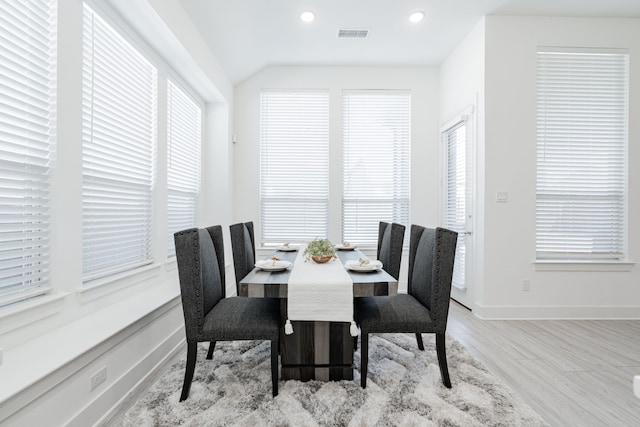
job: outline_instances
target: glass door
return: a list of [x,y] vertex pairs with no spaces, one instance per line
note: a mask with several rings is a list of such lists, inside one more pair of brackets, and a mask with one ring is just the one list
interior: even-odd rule
[[470,122],[467,116],[462,116],[460,120],[445,129],[442,133],[442,139],[444,146],[444,157],[443,180],[444,185],[443,226],[457,232],[458,236],[451,294],[452,298],[469,308],[472,304],[469,288],[471,274],[472,216],[472,156],[470,140]]

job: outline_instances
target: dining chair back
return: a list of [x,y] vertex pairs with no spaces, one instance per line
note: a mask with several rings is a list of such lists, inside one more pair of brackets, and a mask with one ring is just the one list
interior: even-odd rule
[[397,280],[399,278],[402,254],[404,240],[405,226],[400,224],[394,223],[380,222],[379,227],[377,253],[377,259],[382,262],[384,270]]
[[252,271],[255,265],[255,243],[253,222],[246,222],[230,225],[230,231],[234,267],[236,286],[236,295],[240,295],[240,282],[248,273]]
[[391,296],[362,297],[355,300],[355,316],[361,330],[361,386],[366,387],[368,364],[368,342],[370,333],[415,333],[419,349],[424,350],[421,333],[434,333],[436,338],[436,350],[443,382],[447,388],[451,388],[446,357],[445,337],[457,238],[457,232],[442,228],[431,229],[412,224],[410,238],[408,284],[408,293]]
[[457,232],[442,228],[430,229],[413,225],[411,233],[408,280],[408,293],[413,296],[430,311],[434,333],[445,333],[450,302],[450,296],[457,239]]
[[280,315],[278,301],[273,299],[234,297],[226,298],[225,293],[225,270],[222,226],[213,226],[205,229],[192,228],[176,232],[174,236],[184,318],[187,347],[186,369],[180,401],[185,400],[188,396],[195,369],[197,354],[197,343],[202,342],[210,342],[206,359],[212,359],[216,341],[249,340],[271,340],[271,364],[273,397],[278,394],[278,355]]

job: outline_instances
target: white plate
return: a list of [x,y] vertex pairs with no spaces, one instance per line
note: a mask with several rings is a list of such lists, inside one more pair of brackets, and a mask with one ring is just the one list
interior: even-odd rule
[[278,251],[287,252],[297,251],[299,247],[290,245],[289,246],[281,245],[282,246],[278,246],[277,249]]
[[380,267],[376,265],[365,265],[361,266],[357,265],[350,265],[352,266],[347,265],[347,268],[353,271],[364,272],[371,272],[379,270],[382,267]]
[[278,261],[268,260],[264,260],[262,261],[258,261],[254,266],[265,271],[283,271],[290,267],[291,267],[292,263],[288,261],[281,261],[283,260]]
[[357,248],[357,245],[344,246],[340,244],[334,246],[338,250],[353,250]]
[[358,261],[352,260],[354,261],[347,261],[345,265],[349,269],[353,271],[366,272],[370,272],[379,270],[383,267],[382,263],[378,261],[372,261],[368,264],[361,265]]

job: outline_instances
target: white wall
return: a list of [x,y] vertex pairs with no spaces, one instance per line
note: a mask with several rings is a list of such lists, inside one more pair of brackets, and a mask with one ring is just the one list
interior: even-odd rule
[[[154,205],[154,264],[144,271],[89,289],[82,287],[81,183],[82,109],[82,0],[64,0],[58,2],[58,110],[56,159],[52,180],[52,200],[51,283],[55,292],[46,296],[0,309],[0,346],[3,358],[0,367],[0,425],[22,426],[43,425],[91,425],[97,422],[123,399],[129,398],[153,371],[184,350],[183,320],[175,262],[166,262],[166,192],[162,189],[166,172],[159,166]],[[202,96],[207,104],[204,126],[206,134],[203,149],[203,200],[201,225],[230,222],[232,204],[229,186],[231,170],[230,135],[234,88],[189,21],[180,3],[170,0],[149,0],[134,2],[115,0],[98,1],[94,5],[100,9],[107,3],[127,13],[121,18],[111,11],[117,22],[127,21],[134,30],[130,32],[133,38],[143,40],[157,50],[149,53],[169,63],[176,74]],[[89,378],[106,366],[107,380],[91,392]],[[158,154],[163,155],[166,138],[160,136]],[[167,89],[160,83],[159,98],[163,99]],[[160,122],[167,112],[164,108],[159,108]]]
[[482,302],[483,288],[483,281],[484,203],[484,170],[482,166],[484,162],[484,88],[485,22],[483,17],[440,66],[440,121],[441,127],[454,120],[459,120],[461,114],[470,115],[472,132],[468,137],[472,147],[475,168],[474,172],[475,180],[473,195],[473,217],[471,226],[472,234],[467,237],[468,247],[473,253],[467,252],[467,281],[465,291],[452,287],[452,297],[474,310],[477,301]]
[[429,226],[438,225],[439,217],[438,153],[438,69],[421,67],[410,68],[362,67],[269,67],[257,73],[235,88],[235,132],[238,142],[233,145],[234,169],[234,221],[254,221],[256,236],[260,236],[259,153],[259,110],[261,89],[291,88],[300,89],[328,89],[330,97],[330,239],[338,242],[341,238],[340,219],[342,166],[341,159],[341,127],[342,119],[341,90],[346,89],[407,89],[411,91],[412,103],[411,134],[412,138],[411,157],[412,164],[411,219],[413,223]]
[[[486,75],[485,172],[484,295],[476,313],[485,317],[640,317],[640,271],[635,264],[619,268],[603,265],[590,268],[573,265],[564,268],[578,271],[543,271],[535,263],[536,91],[536,48],[542,46],[628,48],[630,55],[629,185],[629,260],[636,263],[640,258],[640,227],[636,220],[640,211],[640,169],[636,167],[640,162],[638,146],[640,133],[640,19],[603,19],[488,16],[486,20]],[[509,195],[508,203],[495,203],[497,191],[506,191]],[[531,291],[521,291],[523,279],[531,280]]]

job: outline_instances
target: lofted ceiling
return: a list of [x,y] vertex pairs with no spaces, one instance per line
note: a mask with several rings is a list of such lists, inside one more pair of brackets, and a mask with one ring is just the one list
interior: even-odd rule
[[[506,15],[640,17],[640,0],[180,0],[191,19],[234,84],[239,83],[266,66],[279,65],[419,66],[440,64],[484,15]],[[367,38],[337,38],[338,29],[365,29],[370,31]],[[425,20],[414,24],[409,22],[408,17],[413,11],[425,11]],[[299,19],[300,12],[308,10],[314,12],[316,19],[308,24]]]

